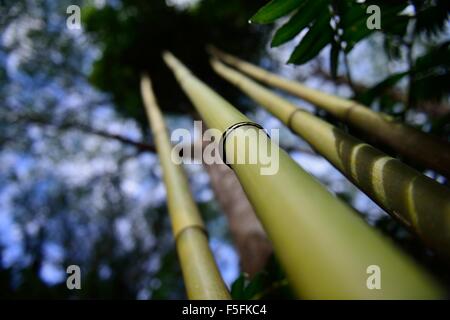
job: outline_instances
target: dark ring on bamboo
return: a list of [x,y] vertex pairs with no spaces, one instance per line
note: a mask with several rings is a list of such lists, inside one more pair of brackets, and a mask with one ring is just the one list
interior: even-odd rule
[[304,110],[299,108],[296,109],[292,112],[291,113],[288,118],[286,124],[288,128],[289,128],[291,132],[295,133],[292,128],[292,120],[294,116],[297,112],[304,112]]
[[345,112],[343,117],[343,121],[346,122],[347,122],[351,112],[352,112],[354,108],[358,106],[358,104],[356,101],[355,103],[351,104]]
[[222,160],[226,165],[232,169],[231,165],[227,162],[226,155],[226,150],[225,146],[226,140],[229,134],[234,130],[240,127],[247,126],[252,126],[264,131],[269,138],[270,140],[270,136],[266,130],[260,125],[256,123],[252,122],[239,122],[232,125],[226,129],[223,133],[219,142],[219,153]]
[[183,233],[190,229],[195,229],[199,230],[205,235],[208,240],[209,238],[209,234],[205,227],[197,224],[192,224],[181,228],[174,236],[175,242],[176,244],[178,240]]

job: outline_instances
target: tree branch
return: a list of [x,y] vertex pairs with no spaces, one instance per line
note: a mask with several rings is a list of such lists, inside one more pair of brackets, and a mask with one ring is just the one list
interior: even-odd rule
[[69,121],[64,121],[59,124],[54,123],[50,121],[44,117],[34,114],[25,114],[19,115],[17,114],[13,116],[5,117],[7,121],[12,122],[26,122],[48,126],[55,127],[62,130],[72,130],[72,129],[99,136],[101,137],[115,140],[125,144],[131,145],[135,147],[140,151],[145,151],[155,153],[156,150],[154,145],[139,141],[134,140],[122,135],[109,132],[105,130],[97,129],[87,125],[80,123]]

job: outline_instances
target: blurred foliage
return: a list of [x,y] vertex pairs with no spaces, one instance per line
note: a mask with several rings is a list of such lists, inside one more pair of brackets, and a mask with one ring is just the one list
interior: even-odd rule
[[221,87],[220,93],[232,100],[236,98],[236,93],[210,69],[205,48],[208,44],[218,45],[247,58],[254,58],[259,54],[263,37],[263,28],[248,25],[248,17],[264,2],[259,0],[242,1],[238,0],[201,0],[193,8],[181,9],[168,6],[164,0],[122,0],[118,6],[107,5],[103,8],[87,7],[83,9],[83,17],[86,28],[102,49],[102,56],[95,62],[91,77],[92,83],[101,89],[111,93],[121,113],[134,118],[146,129],[147,125],[139,91],[140,75],[144,72],[148,73],[152,79],[157,98],[164,112],[172,112],[193,113],[193,109],[183,95],[171,73],[162,60],[161,53],[165,50],[170,50],[185,63],[199,77],[213,87]]
[[273,254],[269,259],[264,269],[260,272],[250,279],[246,274],[242,273],[231,286],[231,295],[233,299],[242,300],[254,300],[277,299],[294,299],[295,297],[289,285],[286,277],[277,260]]
[[408,1],[367,1],[361,4],[355,1],[311,0],[274,0],[261,9],[252,17],[252,21],[258,23],[269,23],[296,10],[296,12],[287,23],[277,30],[272,41],[272,46],[278,46],[292,39],[307,27],[308,31],[293,52],[288,62],[299,64],[304,64],[316,56],[326,45],[331,44],[338,51],[342,50],[349,52],[360,41],[375,31],[366,27],[367,18],[366,9],[371,3],[380,6],[383,33],[403,35],[406,31],[407,17],[398,15],[408,6]]

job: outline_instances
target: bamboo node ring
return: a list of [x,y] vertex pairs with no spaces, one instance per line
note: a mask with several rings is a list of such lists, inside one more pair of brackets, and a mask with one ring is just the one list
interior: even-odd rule
[[304,110],[299,108],[296,109],[290,113],[286,122],[286,126],[290,129],[291,133],[292,131],[295,135],[295,131],[292,128],[292,120],[296,113],[299,112],[304,112]]
[[245,122],[239,122],[232,125],[226,129],[223,133],[219,142],[219,153],[222,160],[226,165],[232,169],[231,165],[227,162],[226,155],[226,150],[225,146],[226,140],[229,135],[234,130],[240,127],[247,126],[251,126],[264,131],[264,132],[269,138],[270,140],[270,136],[268,133],[266,129],[265,129],[260,125],[256,123],[248,121],[243,121]]

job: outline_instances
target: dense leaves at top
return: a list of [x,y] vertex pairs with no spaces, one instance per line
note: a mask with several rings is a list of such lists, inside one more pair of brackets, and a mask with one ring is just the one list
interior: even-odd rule
[[[176,112],[191,113],[192,109],[182,94],[171,73],[162,62],[161,53],[165,50],[170,50],[188,65],[195,73],[214,87],[218,83],[226,90],[227,86],[212,72],[208,64],[209,59],[204,48],[209,44],[214,44],[245,57],[250,58],[258,53],[262,37],[261,27],[251,26],[247,20],[257,8],[262,5],[263,1],[215,0],[202,0],[193,8],[181,10],[168,6],[164,0],[151,1],[135,0],[122,0],[120,6],[115,7],[108,5],[101,9],[86,8],[83,15],[87,29],[102,47],[102,57],[95,63],[91,78],[92,82],[100,88],[111,93],[120,111],[125,115],[134,117],[146,127],[146,123],[139,93],[139,80],[142,72],[148,72],[154,83],[155,90],[162,109],[166,112]],[[229,98],[233,96],[233,91],[220,91]]]
[[[273,0],[258,11],[250,20],[256,23],[271,23],[282,17],[290,14],[295,11],[286,23],[277,30],[272,41],[272,46],[279,46],[292,39],[305,29],[309,30],[291,55],[289,62],[300,64],[306,63],[313,58],[329,43],[333,44],[340,40],[344,50],[348,52],[360,41],[377,30],[366,28],[367,17],[367,8],[374,4],[380,7],[382,26],[382,31],[387,34],[402,36],[405,34],[408,21],[413,18],[402,13],[409,4],[409,1],[396,1],[372,0],[361,3],[354,1],[310,0]],[[443,30],[450,11],[450,5],[445,1],[414,1],[413,3],[416,8],[417,30],[426,32],[430,35]]]

